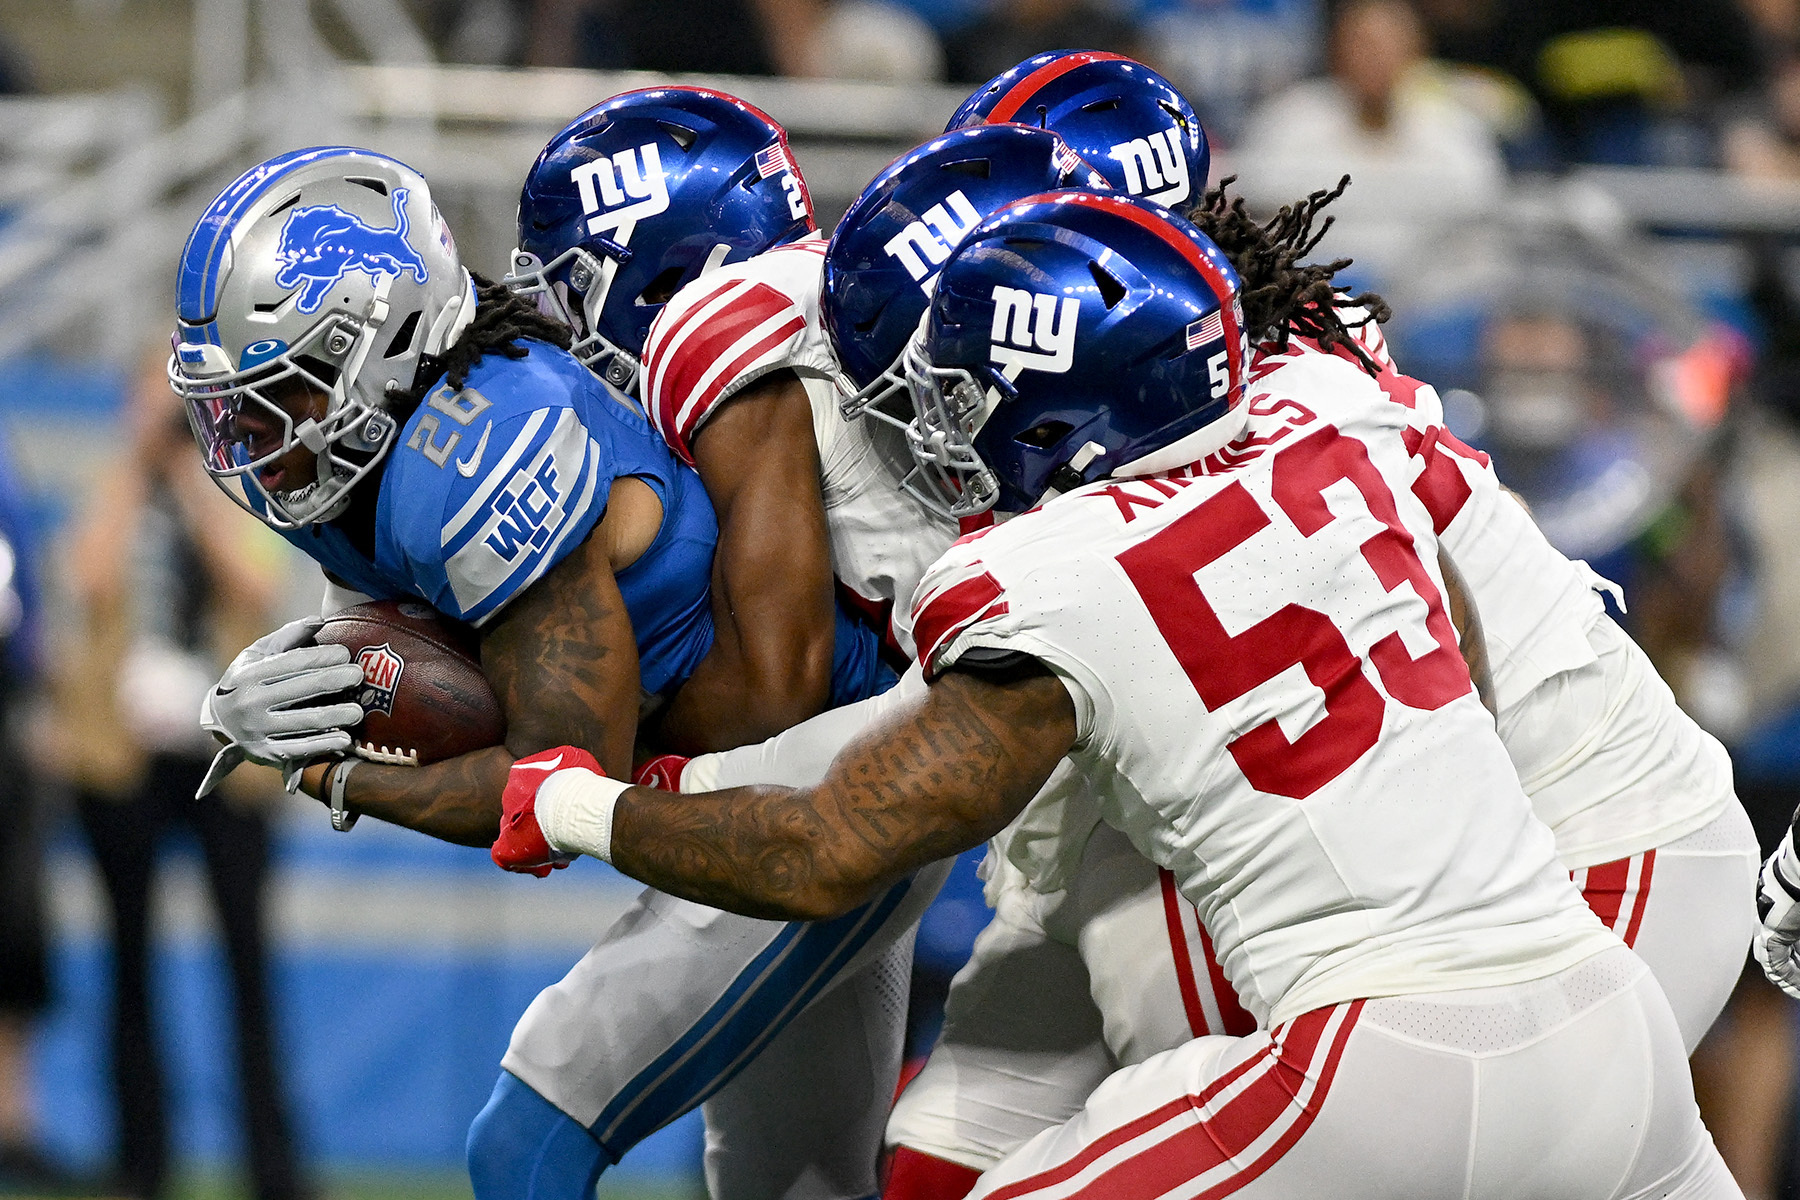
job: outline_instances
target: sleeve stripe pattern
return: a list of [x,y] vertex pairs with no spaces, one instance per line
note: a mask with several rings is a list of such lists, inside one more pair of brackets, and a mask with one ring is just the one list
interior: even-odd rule
[[545,574],[552,564],[559,561],[563,545],[575,531],[583,527],[583,519],[594,503],[599,479],[598,467],[602,454],[599,444],[590,438],[587,445],[586,461],[580,495],[563,522],[560,530],[542,553],[538,555],[524,578],[506,588],[480,611],[471,614],[470,620],[479,627],[498,612],[504,601],[521,594]]
[[914,625],[914,640],[919,649],[918,661],[924,668],[927,678],[935,676],[937,655],[952,639],[980,620],[1001,616],[1009,611],[1009,605],[1002,599],[1003,589],[990,573],[984,571],[978,576],[964,579],[927,598],[917,609]]
[[[514,470],[512,457],[498,463],[478,494],[491,497],[480,510],[466,518],[462,512],[443,535],[447,581],[460,618],[479,624],[546,569],[571,531],[584,528],[595,501],[602,452],[572,409],[564,409],[555,425],[523,465]],[[514,448],[519,449],[533,439],[522,434]]]
[[659,331],[647,353],[651,365],[648,392],[653,420],[680,457],[692,464],[687,441],[726,387],[761,356],[805,328],[805,320],[785,295],[758,281],[734,281],[693,305],[664,331]]
[[502,457],[497,461],[476,491],[443,529],[441,546],[448,548],[474,517],[487,506],[493,494],[509,476],[509,472],[537,440],[537,436],[549,414],[549,410],[543,409],[532,413],[518,436]]
[[685,366],[686,360],[682,355],[690,335],[705,326],[740,297],[748,293],[753,285],[751,281],[738,279],[726,282],[689,305],[666,324],[660,319],[651,331],[645,347],[647,409],[653,422],[668,436],[677,427],[680,407],[670,375]]
[[790,310],[776,314],[756,327],[745,341],[750,343],[728,364],[722,360],[704,375],[695,390],[694,397],[681,409],[679,430],[681,444],[685,447],[701,420],[708,412],[726,386],[734,381],[763,355],[780,345],[805,327],[805,320],[797,313]]

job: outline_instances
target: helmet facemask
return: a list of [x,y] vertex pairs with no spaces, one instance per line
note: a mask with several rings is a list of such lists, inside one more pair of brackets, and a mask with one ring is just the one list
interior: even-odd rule
[[[348,503],[350,490],[376,466],[398,427],[392,416],[348,390],[379,329],[340,317],[319,323],[300,344],[239,370],[218,369],[228,361],[221,347],[186,343],[178,345],[167,366],[170,385],[184,403],[190,426],[201,448],[205,467],[226,494],[277,529],[290,530],[336,517]],[[314,479],[296,489],[266,486],[261,474],[302,446],[316,456]],[[322,414],[295,416],[291,396],[299,389],[325,396]],[[262,500],[262,512],[248,501],[253,490]]]
[[934,366],[924,346],[926,314],[919,332],[909,341],[902,355],[904,376],[914,409],[914,419],[906,425],[908,444],[917,465],[902,484],[906,491],[936,511],[957,519],[976,516],[991,509],[1000,495],[999,481],[975,448],[975,438],[1002,400],[1016,396],[1016,390],[1005,376],[985,365],[975,368]]
[[521,247],[514,250],[511,260],[514,270],[500,281],[517,295],[531,300],[542,314],[569,327],[575,334],[569,350],[582,363],[614,387],[635,397],[639,392],[642,366],[640,355],[622,347],[598,331],[606,300],[619,267],[630,261],[633,252],[605,237],[594,237],[600,255],[582,246],[572,246],[545,264],[537,255]]

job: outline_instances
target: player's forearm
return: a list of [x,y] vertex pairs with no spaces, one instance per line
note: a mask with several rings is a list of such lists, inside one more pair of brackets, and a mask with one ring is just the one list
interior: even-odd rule
[[725,404],[698,432],[693,441],[696,466],[718,516],[719,534],[712,576],[712,605],[716,635],[714,646],[673,700],[659,726],[660,742],[677,753],[694,754],[756,743],[819,713],[829,701],[835,646],[835,600],[826,521],[820,492],[809,484],[820,475],[809,400],[803,382],[789,371],[756,382]]
[[611,859],[620,870],[659,890],[717,908],[768,920],[820,920],[842,914],[940,853],[934,853],[916,863],[902,854],[883,860],[870,845],[833,818],[839,806],[820,790],[755,786],[693,796],[633,787],[619,798],[613,824]]
[[770,664],[747,661],[740,652],[724,652],[726,639],[722,637],[676,694],[657,726],[658,747],[680,754],[693,755],[755,744],[816,714],[825,706],[829,693],[832,648],[829,618],[823,647],[799,647]]
[[[661,890],[747,915],[816,920],[841,914],[928,863],[972,847],[1001,830],[1037,791],[1076,738],[1073,707],[1060,681],[1046,675],[999,685],[960,675],[947,677],[844,748],[818,786],[796,789],[752,785],[713,793],[676,795],[635,787],[618,794],[605,825],[606,856],[623,871]],[[593,853],[592,846],[555,842],[562,849]],[[546,835],[567,824],[559,819],[545,823]]]
[[[344,796],[348,810],[457,844],[487,847],[498,837],[502,795],[514,757],[504,746],[496,746],[416,768],[361,762],[347,778]],[[317,795],[317,785],[310,780],[308,790]]]

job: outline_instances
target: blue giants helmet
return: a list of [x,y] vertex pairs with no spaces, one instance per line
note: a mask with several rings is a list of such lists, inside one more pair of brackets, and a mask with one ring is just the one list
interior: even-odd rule
[[1150,202],[1124,195],[1068,191],[1025,199],[993,215],[967,236],[942,269],[927,320],[906,350],[906,374],[916,413],[908,438],[919,468],[908,481],[915,494],[960,518],[994,507],[1012,513],[1099,478],[1152,474],[1193,463],[1234,440],[1245,424],[1248,350],[1236,273],[1221,250],[1188,221]]
[[998,122],[1012,122],[1052,129],[1107,178],[1114,188],[1184,211],[1203,197],[1210,170],[1210,145],[1192,106],[1166,78],[1136,60],[1107,52],[1062,50],[1034,55],[980,87],[958,108],[946,128],[951,130]]
[[816,231],[810,196],[790,152],[784,129],[755,107],[723,93],[695,87],[662,87],[622,93],[583,113],[550,140],[527,175],[518,207],[518,242],[505,283],[574,330],[573,353],[612,384],[636,393],[643,343],[653,321],[673,292],[711,267],[740,260]]
[[853,203],[833,234],[826,258],[822,315],[844,377],[839,383],[846,418],[868,414],[895,421],[875,406],[904,390],[900,355],[926,309],[934,276],[955,245],[988,214],[1027,195],[1069,187],[1106,188],[1105,180],[1053,133],[1014,125],[991,125],[943,135],[901,156],[882,171]]

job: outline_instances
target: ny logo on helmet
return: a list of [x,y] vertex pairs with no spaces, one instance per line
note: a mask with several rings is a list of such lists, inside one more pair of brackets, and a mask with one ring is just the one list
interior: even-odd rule
[[1191,194],[1188,163],[1182,149],[1180,131],[1172,126],[1144,138],[1136,138],[1113,146],[1108,154],[1123,167],[1127,192],[1170,206],[1186,198]]
[[1025,369],[1056,373],[1066,373],[1072,364],[1079,300],[1074,297],[1059,297],[997,285],[993,290],[994,312],[990,338],[990,359],[1002,367],[1007,378],[1014,379]]
[[303,313],[315,312],[339,281],[351,271],[362,270],[375,282],[409,272],[423,285],[430,276],[425,262],[408,241],[408,220],[405,209],[408,188],[396,188],[391,197],[396,226],[380,230],[334,204],[293,209],[282,229],[276,254],[280,264],[274,278],[278,286],[290,289],[304,286],[296,308]]
[[588,215],[587,230],[590,235],[618,231],[617,241],[626,243],[636,222],[663,213],[669,206],[669,197],[658,146],[654,143],[616,151],[610,158],[601,157],[574,169],[570,174],[579,191],[584,213]]
[[980,215],[963,192],[957,189],[940,203],[931,206],[883,245],[884,250],[899,261],[912,279],[928,290],[927,281],[948,258],[955,247],[980,220]]

